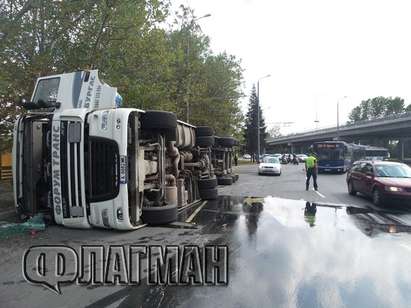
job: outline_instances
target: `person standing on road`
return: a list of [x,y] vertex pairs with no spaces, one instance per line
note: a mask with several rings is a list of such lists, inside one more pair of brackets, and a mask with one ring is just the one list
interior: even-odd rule
[[238,157],[237,153],[235,153],[234,158],[234,163],[236,167],[238,164]]
[[307,157],[305,161],[306,181],[306,190],[310,189],[309,188],[310,180],[311,176],[313,179],[313,184],[314,188],[317,192],[318,188],[317,181],[317,170],[318,172],[317,160],[313,153],[310,153],[308,157]]

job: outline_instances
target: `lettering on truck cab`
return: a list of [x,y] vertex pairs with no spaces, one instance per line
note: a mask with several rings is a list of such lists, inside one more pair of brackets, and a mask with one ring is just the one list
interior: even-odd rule
[[56,121],[57,122],[53,122],[52,131],[52,173],[53,181],[52,179],[53,197],[53,202],[54,210],[57,215],[60,215],[62,210],[62,205],[61,182],[60,159],[60,122]]

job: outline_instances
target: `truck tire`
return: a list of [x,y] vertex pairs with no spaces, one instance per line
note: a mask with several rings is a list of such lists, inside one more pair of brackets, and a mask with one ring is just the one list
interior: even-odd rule
[[217,144],[221,146],[222,147],[226,147],[230,148],[234,146],[236,141],[236,139],[229,137],[219,137],[217,140]]
[[218,198],[218,192],[217,188],[213,188],[211,189],[203,189],[199,191],[201,199],[206,200],[213,200]]
[[202,148],[212,147],[214,145],[215,141],[214,136],[201,136],[196,138],[196,145]]
[[217,180],[217,179],[214,175],[214,177],[206,179],[199,179],[198,184],[199,190],[207,189],[211,189],[216,187],[218,185]]
[[165,224],[173,222],[177,220],[177,205],[172,204],[174,205],[159,206],[155,207],[154,206],[150,207],[143,207],[142,210],[142,218],[143,222],[148,224],[151,225],[158,225]]
[[230,176],[222,176],[224,177],[219,177],[218,180],[218,184],[221,185],[232,185],[233,183],[233,178]]
[[211,127],[205,126],[197,126],[196,129],[196,135],[197,137],[204,136],[212,136],[214,135],[214,131]]
[[160,132],[164,132],[165,136],[168,141],[176,141],[177,118],[175,114],[170,112],[149,110],[151,111],[147,111],[141,115],[141,125],[143,129],[148,129],[159,130]]

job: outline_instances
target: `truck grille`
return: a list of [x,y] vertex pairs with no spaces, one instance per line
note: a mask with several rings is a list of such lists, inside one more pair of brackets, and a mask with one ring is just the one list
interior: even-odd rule
[[[64,218],[75,217],[80,217],[84,216],[83,208],[83,197],[81,188],[83,184],[81,180],[81,162],[80,157],[81,145],[81,123],[73,121],[61,121],[60,126],[60,132],[61,136],[60,141],[61,165],[61,184],[63,216]],[[73,138],[73,135],[78,135],[79,138]]]
[[115,198],[119,192],[119,149],[117,143],[114,141],[109,139],[97,137],[89,137],[88,161],[87,180],[89,185],[88,190],[89,202],[99,202]]

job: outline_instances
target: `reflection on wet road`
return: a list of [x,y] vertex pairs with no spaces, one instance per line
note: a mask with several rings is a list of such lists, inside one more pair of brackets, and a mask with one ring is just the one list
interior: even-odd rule
[[[119,294],[114,294],[120,302],[120,307],[130,307],[144,302],[143,306],[224,307],[409,307],[411,298],[411,214],[394,214],[350,207],[337,207],[276,198],[242,198],[220,197],[219,202],[209,202],[194,219],[195,223],[202,227],[201,236],[215,243],[228,245],[230,253],[229,258],[229,285],[224,287],[153,287],[143,286],[125,289]],[[108,303],[106,298],[96,304]]]

